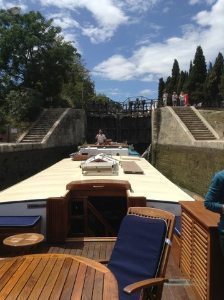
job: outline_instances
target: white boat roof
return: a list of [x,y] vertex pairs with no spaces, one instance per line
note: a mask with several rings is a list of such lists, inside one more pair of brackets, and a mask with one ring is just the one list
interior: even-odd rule
[[127,180],[131,183],[132,191],[129,192],[131,196],[140,197],[144,196],[148,200],[172,202],[187,201],[195,200],[163,175],[147,161],[143,158],[140,158],[128,156],[124,157],[120,156],[114,159],[129,161],[135,161],[138,166],[144,171],[144,174],[125,174],[119,164],[119,176],[87,176],[83,175],[80,167],[81,161],[74,161],[69,158],[64,159],[44,170],[27,179],[20,182],[0,192],[0,203],[6,203],[14,201],[44,200],[50,197],[60,197],[66,195],[66,186],[69,182],[77,180],[101,179],[123,180]]

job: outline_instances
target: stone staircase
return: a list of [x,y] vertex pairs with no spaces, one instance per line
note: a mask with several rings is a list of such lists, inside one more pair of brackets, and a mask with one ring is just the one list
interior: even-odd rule
[[188,129],[195,139],[196,140],[216,140],[215,136],[203,122],[193,110],[191,107],[173,107],[173,109],[178,116]]
[[44,138],[49,131],[57,120],[63,114],[66,109],[62,108],[52,108],[46,110],[42,113],[40,117],[29,130],[26,134],[19,138],[17,142],[22,143],[41,143]]

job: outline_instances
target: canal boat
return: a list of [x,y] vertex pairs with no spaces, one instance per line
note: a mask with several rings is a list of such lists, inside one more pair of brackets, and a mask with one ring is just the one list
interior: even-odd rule
[[81,146],[78,147],[78,151],[75,152],[70,154],[70,157],[74,160],[85,160],[91,157],[92,156],[102,153],[112,156],[140,156],[140,154],[134,149],[133,145],[129,145],[126,143],[121,143],[113,142],[109,140],[110,141],[101,145],[95,144],[85,144]]
[[[173,183],[157,170],[144,158],[135,156],[109,155],[101,153],[99,162],[99,154],[91,158],[89,164],[93,163],[94,172],[86,175],[86,161],[73,160],[72,158],[66,158],[29,178],[18,183],[0,192],[0,238],[21,232],[39,232],[45,236],[45,242],[36,252],[65,253],[85,256],[92,259],[102,258],[108,260],[111,254],[121,222],[130,207],[137,207],[148,206],[172,212],[176,220],[174,237],[180,233],[181,202],[194,202],[194,198]],[[163,299],[171,299],[169,295],[175,295],[175,299],[182,299],[180,295],[185,295],[185,299],[196,300],[194,293],[186,284],[188,282],[180,271],[179,262],[180,240],[174,238],[171,250],[172,259],[169,263],[172,279],[169,284],[165,286]],[[105,162],[116,162],[116,174],[109,174],[108,165],[105,175]],[[4,227],[4,218],[7,218],[8,222]],[[98,165],[96,169],[96,163],[101,164],[102,168]],[[10,255],[3,251],[2,255]],[[33,221],[29,224],[29,217]]]
[[[64,241],[68,236],[83,235],[91,235],[91,227],[88,223],[92,217],[99,226],[97,227],[103,227],[105,231],[99,233],[105,235],[109,233],[116,234],[120,220],[125,214],[129,206],[149,206],[164,209],[173,212],[178,219],[181,212],[179,201],[195,201],[192,197],[169,180],[156,169],[144,158],[132,156],[111,156],[117,163],[117,169],[116,174],[104,174],[102,169],[92,174],[85,175],[82,166],[84,162],[66,158],[29,178],[18,183],[0,192],[0,216],[41,216],[41,231],[49,240],[56,241]],[[111,223],[114,223],[115,230],[108,232]],[[52,238],[58,229],[57,224],[60,229],[59,236]],[[112,220],[116,216],[118,221]]]

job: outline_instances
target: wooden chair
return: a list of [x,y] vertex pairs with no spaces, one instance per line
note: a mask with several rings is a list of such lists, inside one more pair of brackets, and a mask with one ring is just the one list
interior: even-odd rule
[[158,209],[146,207],[130,207],[127,214],[122,221],[118,235],[108,266],[117,279],[119,288],[119,294],[120,300],[132,299],[157,299],[155,300],[161,299],[164,282],[168,281],[165,277],[166,268],[173,234],[175,216],[172,213]]

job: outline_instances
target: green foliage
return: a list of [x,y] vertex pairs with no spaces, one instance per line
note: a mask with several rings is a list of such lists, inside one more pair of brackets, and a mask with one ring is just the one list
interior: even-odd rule
[[[189,72],[180,71],[178,62],[175,58],[172,70],[172,76],[169,76],[164,83],[164,89],[169,93],[168,100],[169,105],[172,92],[176,91],[178,95],[182,91],[188,93],[189,99],[189,103],[192,105],[200,103],[204,106],[219,106],[223,105],[224,97],[224,60],[223,55],[219,53],[213,65],[211,62],[208,65],[208,72],[205,59],[201,46],[198,46],[195,54],[193,62],[190,60]],[[159,85],[158,94],[160,100],[161,94],[161,79],[159,79]]]
[[81,64],[77,63],[78,64],[74,65],[72,70],[70,74],[70,78],[68,82],[63,84],[62,90],[61,93],[61,97],[66,101],[69,106],[77,108],[84,108],[89,99],[93,97],[94,93],[94,84],[91,80],[88,72]]
[[206,105],[209,106],[220,106],[222,98],[221,97],[220,84],[221,86],[221,78],[224,71],[224,63],[223,54],[219,53],[215,61],[214,65],[210,69],[207,76],[204,87],[205,101]]
[[165,83],[163,79],[164,78],[160,78],[159,80],[158,91],[158,105],[160,108],[163,104],[163,99],[162,101],[164,91],[165,89]]
[[8,122],[12,124],[12,125],[16,125],[21,122],[30,122],[34,121],[41,111],[42,107],[42,98],[40,94],[34,90],[21,88],[22,89],[16,90],[11,90],[5,99],[6,101],[7,108]]
[[[27,97],[28,90],[32,90],[32,93],[36,93],[34,98],[40,102],[38,107],[59,106],[73,106],[71,107],[83,106],[83,102],[94,95],[94,85],[90,78],[88,73],[81,60],[81,56],[71,43],[65,41],[61,34],[61,28],[52,25],[52,20],[47,20],[38,12],[29,12],[22,15],[18,9],[0,10],[0,102],[4,103],[7,98],[7,110],[11,119],[15,118],[16,122],[23,117],[32,119],[35,114],[30,105],[34,105],[34,111],[37,107],[37,102],[32,100],[29,104]],[[14,101],[12,95],[17,96]],[[2,105],[3,109],[6,109],[5,104]],[[19,101],[21,101],[21,107],[19,107]],[[30,117],[26,114],[30,112]],[[20,111],[17,113],[17,107]],[[24,101],[21,96],[25,97]]]
[[204,98],[203,91],[203,85],[205,81],[207,75],[207,71],[205,59],[201,46],[198,46],[196,50],[196,51],[191,70],[189,73],[189,79],[188,77],[187,87],[189,95],[190,102],[191,104],[195,104],[201,102],[203,102]]
[[221,77],[219,88],[220,93],[221,101],[224,101],[224,71]]
[[102,104],[109,103],[111,101],[110,98],[105,95],[105,94],[100,93],[98,94],[93,97],[92,97],[91,101],[96,101],[94,102]]
[[180,70],[178,61],[175,59],[173,64],[172,73],[172,77],[171,84],[172,86],[169,87],[174,91],[177,91],[177,87],[179,79],[180,74]]
[[185,91],[186,87],[185,88],[185,83],[187,80],[188,76],[187,72],[181,71],[177,85],[177,89],[176,90],[178,95],[182,92],[180,91]]

